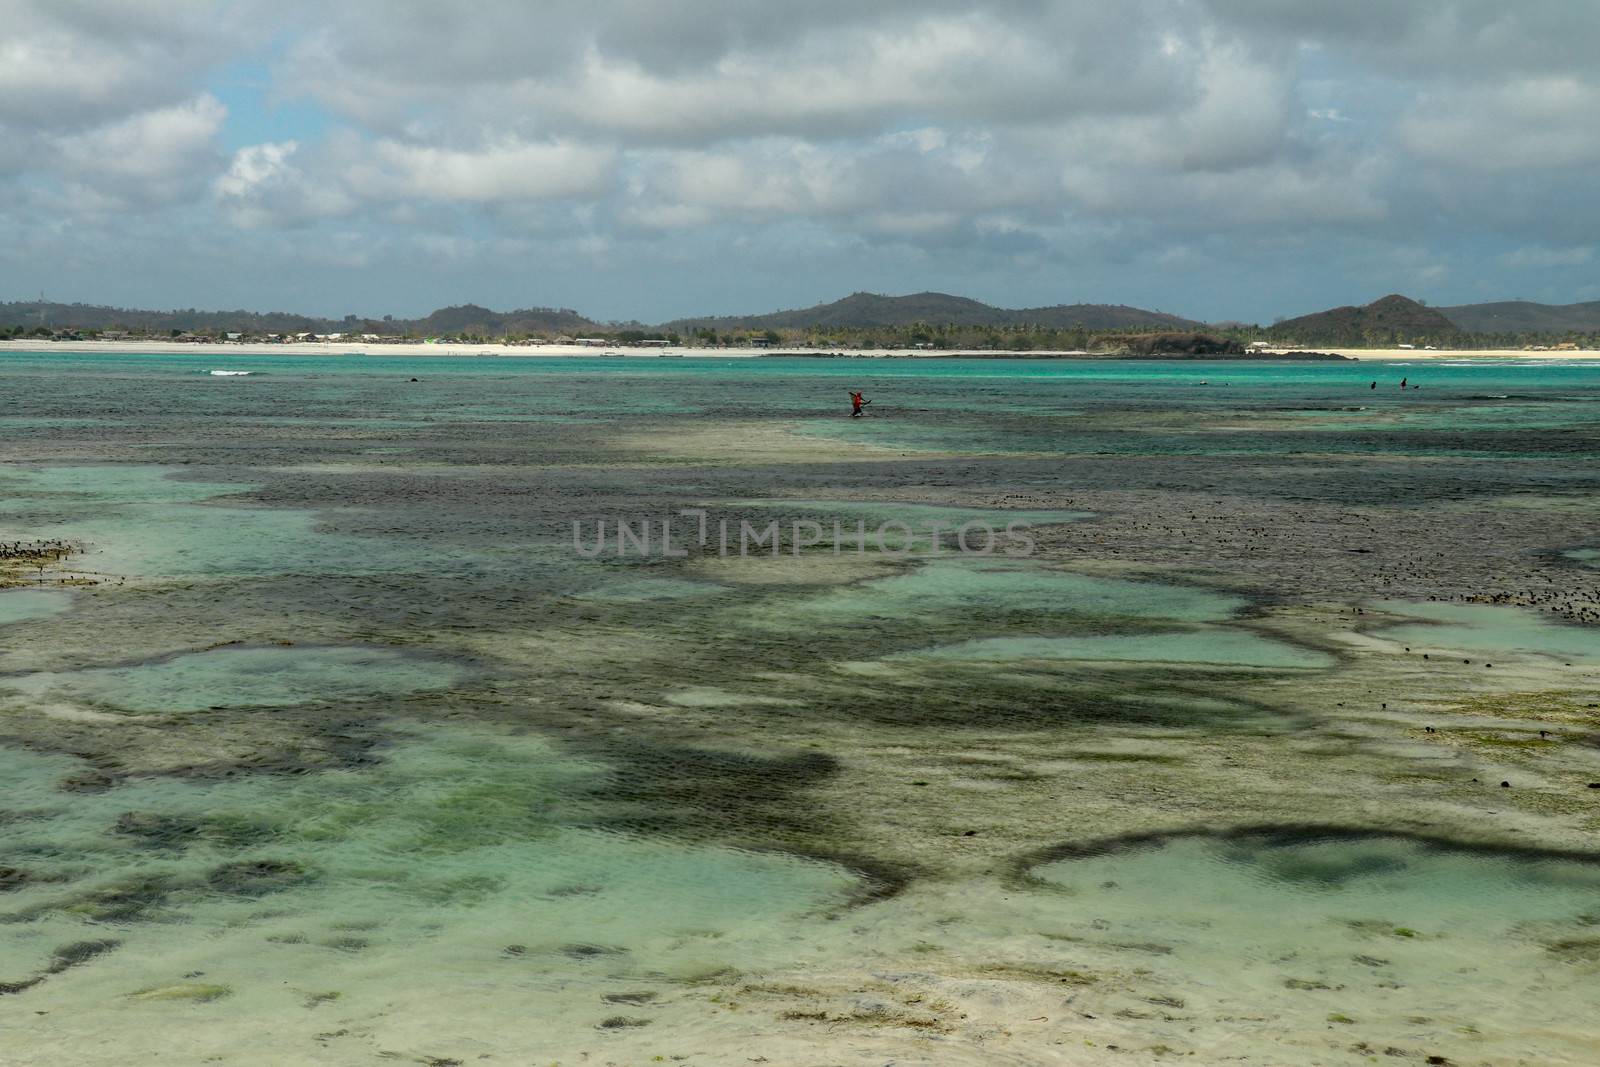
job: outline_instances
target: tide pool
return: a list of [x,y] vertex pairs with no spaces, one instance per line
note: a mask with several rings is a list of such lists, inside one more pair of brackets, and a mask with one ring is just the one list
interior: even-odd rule
[[466,676],[461,667],[382,648],[227,648],[181,655],[152,663],[0,678],[0,703],[9,691],[11,699],[53,704],[60,703],[134,713],[180,714],[213,708],[278,706],[448,688]]
[[15,624],[57,615],[70,609],[72,601],[72,594],[64,591],[20,588],[22,589],[0,590],[0,626]]
[[1532,609],[1500,605],[1432,603],[1385,601],[1375,605],[1383,610],[1426,621],[1389,627],[1378,632],[1388,639],[1431,650],[1451,650],[1501,654],[1502,660],[1514,657],[1560,657],[1600,662],[1600,632],[1593,628],[1559,623]]

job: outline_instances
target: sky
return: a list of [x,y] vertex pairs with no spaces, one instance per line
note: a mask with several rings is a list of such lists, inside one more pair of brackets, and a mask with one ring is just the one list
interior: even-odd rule
[[855,292],[953,292],[1007,307],[1122,302],[1202,319],[1262,322],[1400,292],[1440,305],[1520,298],[1560,303],[1600,299],[1600,3],[1586,0],[551,0],[0,0],[0,299],[409,317],[449,304],[571,307],[600,320],[646,320],[810,306]]

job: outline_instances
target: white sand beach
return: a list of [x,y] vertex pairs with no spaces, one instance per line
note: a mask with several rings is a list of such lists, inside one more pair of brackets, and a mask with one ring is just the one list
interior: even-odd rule
[[[450,356],[548,358],[558,357],[699,358],[756,358],[765,356],[800,355],[817,358],[1008,358],[1007,354],[986,350],[969,351],[898,349],[782,349],[675,347],[638,348],[621,345],[601,347],[568,344],[434,343],[315,342],[311,343],[125,341],[43,341],[36,339],[0,340],[0,351],[91,353],[240,355],[433,357]],[[1525,359],[1546,362],[1600,359],[1600,350],[1529,351],[1520,349],[1467,350],[1366,349],[1332,348],[1319,350],[1359,360],[1396,361],[1485,360]],[[1088,352],[1063,350],[1014,353],[1009,358],[1050,358],[1081,359],[1106,358]],[[1284,358],[1292,350],[1268,350],[1250,358]]]

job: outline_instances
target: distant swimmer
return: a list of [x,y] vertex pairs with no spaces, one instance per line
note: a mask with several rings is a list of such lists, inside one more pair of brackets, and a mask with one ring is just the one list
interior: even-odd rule
[[1401,390],[1407,388],[1407,378],[1402,378],[1400,385]]
[[1373,381],[1370,386],[1370,389],[1375,390],[1377,387],[1377,382]]
[[862,393],[853,391],[849,393],[852,406],[851,418],[863,416],[863,405],[870,403],[869,400],[864,399]]

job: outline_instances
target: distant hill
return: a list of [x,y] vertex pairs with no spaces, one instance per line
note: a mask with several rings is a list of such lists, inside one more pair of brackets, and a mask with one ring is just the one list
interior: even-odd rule
[[95,305],[42,302],[0,303],[0,328],[19,326],[30,328],[42,326],[55,330],[124,330],[162,334],[174,331],[242,332],[251,334],[360,332],[393,335],[441,336],[467,333],[488,336],[565,332],[594,328],[597,324],[571,309],[537,308],[498,313],[472,304],[440,309],[419,320],[361,318],[353,315],[338,320],[275,312],[177,310],[151,311]]
[[1196,328],[1202,324],[1173,315],[1119,305],[1076,304],[1024,309],[1000,309],[972,299],[934,292],[895,296],[859,292],[837,301],[808,308],[745,316],[726,316],[684,319],[665,324],[664,328],[684,332],[705,328],[726,330],[869,328],[902,327],[920,323],[941,326],[1032,326],[1065,329],[1081,326],[1088,329],[1152,327],[1181,330]]
[[470,333],[494,336],[572,331],[595,327],[596,323],[573,310],[544,308],[524,309],[501,313],[475,305],[468,304],[436,310],[425,318],[408,324],[415,332],[427,335],[451,335]]
[[333,332],[345,327],[340,321],[282,312],[204,311],[191,308],[159,311],[128,309],[97,305],[26,301],[0,304],[0,326],[47,327],[53,329],[120,329],[158,333],[200,330],[270,333],[297,332]]
[[1356,346],[1458,339],[1462,332],[1457,325],[1438,311],[1401,295],[1391,294],[1362,307],[1346,306],[1283,321],[1272,326],[1268,332],[1270,337],[1306,344],[1338,346]]
[[[614,336],[622,329],[643,329],[639,323],[599,323],[569,308],[534,307],[502,312],[473,304],[443,307],[420,319],[346,317],[335,319],[280,312],[127,309],[93,304],[20,301],[0,304],[0,331],[55,333],[124,330],[139,334],[239,332],[254,335],[312,332],[424,337]],[[663,333],[691,334],[706,328],[725,336],[767,330],[900,331],[919,326],[968,332],[964,343],[985,345],[981,331],[1006,327],[1036,331],[1146,331],[1154,333],[1188,333],[1256,328],[1223,323],[1208,326],[1179,316],[1122,305],[1078,304],[1016,309],[999,308],[968,298],[931,291],[897,297],[859,292],[832,303],[759,315],[683,318],[654,328]],[[1466,334],[1557,337],[1600,333],[1600,301],[1562,305],[1515,301],[1432,308],[1400,295],[1389,295],[1363,307],[1346,306],[1279,322],[1265,331],[1268,338],[1306,345],[1336,347],[1386,346],[1401,343],[1464,343]]]
[[1507,301],[1438,308],[1439,312],[1461,329],[1478,333],[1586,333],[1600,331],[1600,301],[1562,305],[1550,305],[1524,301]]

